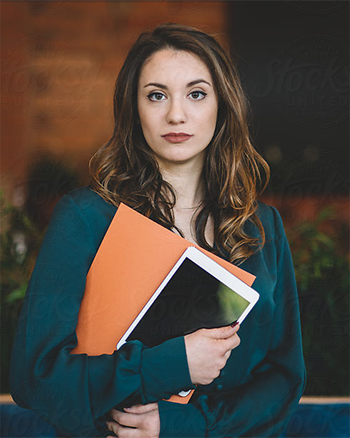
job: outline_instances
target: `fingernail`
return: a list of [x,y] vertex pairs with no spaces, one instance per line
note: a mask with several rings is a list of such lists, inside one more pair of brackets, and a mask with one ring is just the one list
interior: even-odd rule
[[233,323],[231,326],[233,329],[237,324],[238,326],[238,322]]

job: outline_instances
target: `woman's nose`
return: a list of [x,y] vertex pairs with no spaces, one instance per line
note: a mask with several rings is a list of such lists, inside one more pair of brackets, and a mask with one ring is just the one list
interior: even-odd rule
[[167,114],[167,122],[170,124],[176,124],[185,123],[187,120],[187,116],[185,108],[185,103],[183,102],[179,99],[175,99],[169,102],[169,108]]

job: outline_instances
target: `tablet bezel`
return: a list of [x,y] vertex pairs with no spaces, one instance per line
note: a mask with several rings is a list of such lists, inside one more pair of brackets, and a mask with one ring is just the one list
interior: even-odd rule
[[240,325],[259,299],[259,293],[239,279],[205,254],[195,247],[188,247],[178,260],[160,285],[146,304],[117,344],[117,350],[126,343],[129,336],[149,309],[173,276],[185,259],[187,258],[199,266],[236,293],[250,303],[237,320]]

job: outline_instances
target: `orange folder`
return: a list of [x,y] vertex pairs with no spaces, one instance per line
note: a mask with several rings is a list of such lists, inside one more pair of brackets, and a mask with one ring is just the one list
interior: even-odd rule
[[[188,241],[121,203],[105,235],[88,272],[84,296],[81,304],[76,331],[79,344],[71,352],[75,354],[84,353],[90,355],[112,354],[115,350],[118,342],[183,253],[190,246],[195,246],[211,258],[247,284],[251,286],[255,278],[252,274],[248,273],[215,255]],[[192,393],[186,397],[174,396],[169,400],[183,403],[187,403]]]

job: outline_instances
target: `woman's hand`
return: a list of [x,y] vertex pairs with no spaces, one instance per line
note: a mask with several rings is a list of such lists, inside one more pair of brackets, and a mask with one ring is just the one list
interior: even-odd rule
[[158,403],[152,403],[145,405],[136,405],[129,408],[124,408],[124,412],[113,409],[109,412],[114,421],[107,422],[108,429],[113,432],[119,438],[158,438],[160,431],[160,421]]
[[233,327],[229,326],[215,329],[201,329],[184,337],[188,364],[191,380],[193,384],[207,385],[211,383],[214,379],[218,377],[222,368],[224,368],[232,350],[240,344],[240,339],[237,334],[239,327],[238,324]]

